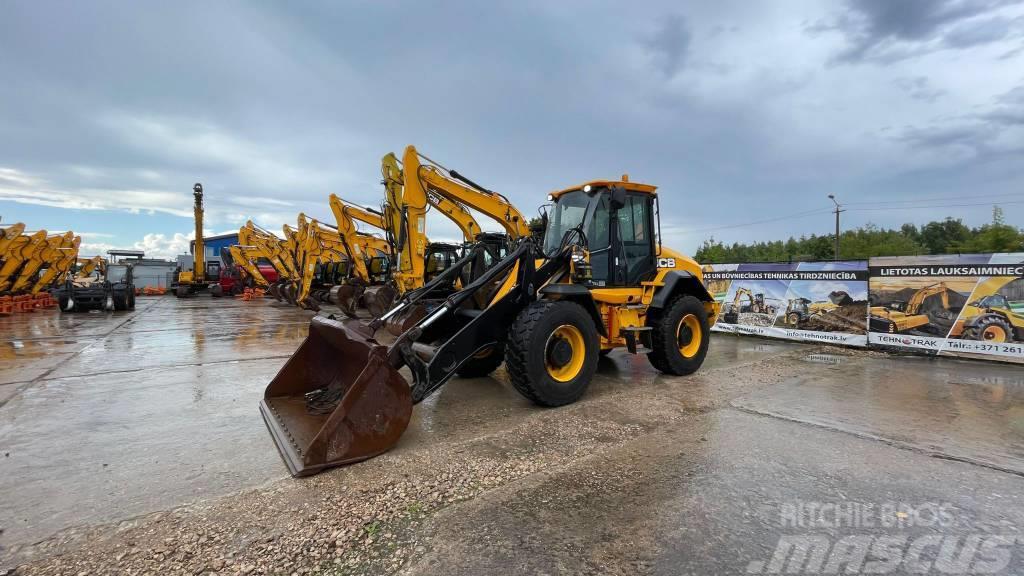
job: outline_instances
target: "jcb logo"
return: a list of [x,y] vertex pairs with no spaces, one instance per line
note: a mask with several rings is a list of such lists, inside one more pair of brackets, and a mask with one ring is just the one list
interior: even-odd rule
[[676,262],[674,258],[659,258],[657,264],[657,268],[676,268]]

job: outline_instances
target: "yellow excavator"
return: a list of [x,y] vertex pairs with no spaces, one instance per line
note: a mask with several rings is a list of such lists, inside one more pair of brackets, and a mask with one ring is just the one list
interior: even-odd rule
[[106,259],[98,255],[91,258],[77,258],[76,262],[75,279],[85,279],[90,277],[94,273],[98,272],[100,276],[104,276],[107,263]]
[[41,270],[36,280],[28,292],[34,295],[37,294],[67,280],[76,262],[81,239],[79,236],[73,236],[68,243],[67,238],[68,232],[64,237],[64,241],[45,268]]
[[[454,376],[482,376],[504,362],[512,385],[524,396],[541,406],[559,406],[576,401],[590,385],[601,352],[624,348],[633,354],[644,353],[656,370],[673,375],[691,374],[701,366],[709,345],[709,328],[719,315],[719,306],[703,286],[701,268],[694,260],[661,245],[656,186],[631,182],[625,175],[618,181],[598,180],[549,194],[552,205],[542,242],[536,243],[511,211],[508,226],[522,227],[522,237],[507,254],[462,288],[437,299],[435,290],[461,276],[485,248],[478,244],[429,283],[409,291],[389,313],[371,321],[314,317],[307,338],[267,387],[260,411],[291,474],[299,476],[373,457],[393,447],[409,423],[412,408]],[[428,311],[394,339],[384,325],[414,306]],[[422,204],[414,204],[400,219],[402,228],[422,232]],[[406,159],[406,183],[441,176],[414,169]],[[400,274],[407,289],[414,285],[410,276],[416,259],[404,258]],[[412,235],[412,255],[421,255],[417,237]],[[409,381],[398,370],[408,367]]]
[[[775,307],[767,303],[763,293],[753,293],[750,289],[743,287],[738,287],[735,293],[733,301],[728,309],[723,315],[723,322],[729,324],[736,324],[739,318],[739,314],[745,312],[775,315],[776,311]],[[745,297],[747,301],[747,305],[743,307],[743,300]]]
[[239,246],[247,248],[243,255],[258,259],[262,258],[269,262],[277,274],[278,278],[274,283],[269,283],[268,290],[273,297],[280,302],[283,298],[281,287],[286,284],[296,281],[299,275],[294,255],[295,249],[294,230],[286,225],[284,229],[285,239],[280,238],[272,233],[256,225],[250,219],[239,231]]
[[43,248],[47,241],[47,233],[44,229],[28,234],[24,234],[12,239],[7,246],[5,259],[0,270],[0,294],[11,292],[12,287],[17,279],[23,266],[32,258],[35,253]]
[[195,238],[193,252],[193,262],[191,270],[183,270],[178,273],[175,294],[178,298],[188,296],[209,288],[209,283],[206,278],[206,271],[205,248],[203,236],[203,219],[204,215],[203,198],[203,188],[201,183],[196,183],[193,188],[194,206]]
[[73,231],[62,234],[57,234],[47,237],[31,254],[24,263],[17,278],[9,289],[14,293],[19,293],[27,291],[34,286],[39,278],[40,271],[44,269],[57,268],[65,256],[65,249],[74,251],[76,257],[80,238],[74,236]]
[[[389,308],[394,299],[395,294],[388,284],[390,279],[388,273],[391,254],[391,247],[386,240],[358,230],[356,220],[380,229],[384,226],[381,215],[345,202],[335,194],[330,194],[329,203],[337,224],[337,230],[350,261],[349,276],[329,290],[328,300],[336,305],[348,316],[355,317],[357,307],[367,308],[372,315],[380,315]],[[372,298],[367,297],[365,290],[372,285],[381,288],[371,291]]]
[[979,283],[974,290],[974,299],[963,308],[950,333],[951,337],[1000,343],[1016,341],[1024,343],[1024,317],[1019,308],[1015,310],[1005,295],[1001,293],[1008,284],[1016,282],[1024,282],[1024,278],[1006,277],[991,277]]
[[319,310],[318,302],[326,299],[326,292],[332,286],[340,283],[347,275],[350,264],[349,258],[340,235],[336,229],[314,219],[310,220],[301,212],[298,217],[297,249],[295,254],[299,273],[299,278],[285,289],[284,293],[289,301],[301,307],[313,310]]
[[[384,220],[391,244],[394,248],[393,277],[399,294],[422,287],[427,277],[426,266],[432,260],[427,257],[427,242],[425,236],[426,213],[430,205],[429,199],[433,195],[476,210],[496,220],[513,241],[530,235],[528,222],[506,198],[477,184],[453,170],[449,170],[438,163],[418,153],[415,147],[410,145],[404,150],[401,163],[393,153],[382,158],[382,173],[386,195]],[[441,209],[458,223],[459,211]],[[470,228],[461,226],[464,231]]]
[[933,319],[930,315],[921,311],[924,304],[932,298],[938,298],[940,309],[950,312],[953,308],[950,296],[955,293],[945,282],[939,282],[922,288],[914,292],[906,302],[893,302],[883,306],[870,306],[869,311],[869,326],[871,331],[877,332],[900,333],[924,327],[932,323]]
[[8,259],[8,252],[11,248],[17,238],[21,237],[26,226],[22,223],[15,223],[4,229],[0,230],[0,265]]

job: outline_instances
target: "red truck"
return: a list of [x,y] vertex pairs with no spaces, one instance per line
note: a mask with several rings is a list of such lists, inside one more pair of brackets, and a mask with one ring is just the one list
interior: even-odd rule
[[[246,272],[236,265],[222,266],[219,276],[218,284],[220,288],[219,292],[224,295],[232,295],[241,294],[245,287],[256,287],[257,283],[252,280]],[[268,284],[273,284],[278,281],[278,273],[270,264],[262,263],[257,263],[257,268]]]

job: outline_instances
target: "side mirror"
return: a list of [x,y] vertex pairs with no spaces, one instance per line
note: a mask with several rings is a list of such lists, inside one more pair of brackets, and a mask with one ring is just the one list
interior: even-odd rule
[[621,187],[612,187],[610,193],[610,204],[612,209],[618,210],[626,206],[626,190]]

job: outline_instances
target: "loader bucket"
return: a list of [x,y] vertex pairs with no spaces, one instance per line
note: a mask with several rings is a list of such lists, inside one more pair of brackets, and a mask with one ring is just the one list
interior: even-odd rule
[[388,349],[372,340],[372,333],[359,322],[344,323],[328,318],[314,317],[307,338],[270,383],[260,406],[264,420],[292,476],[311,475],[329,467],[353,463],[381,454],[395,445],[408,425],[413,410],[409,384],[388,361]]

